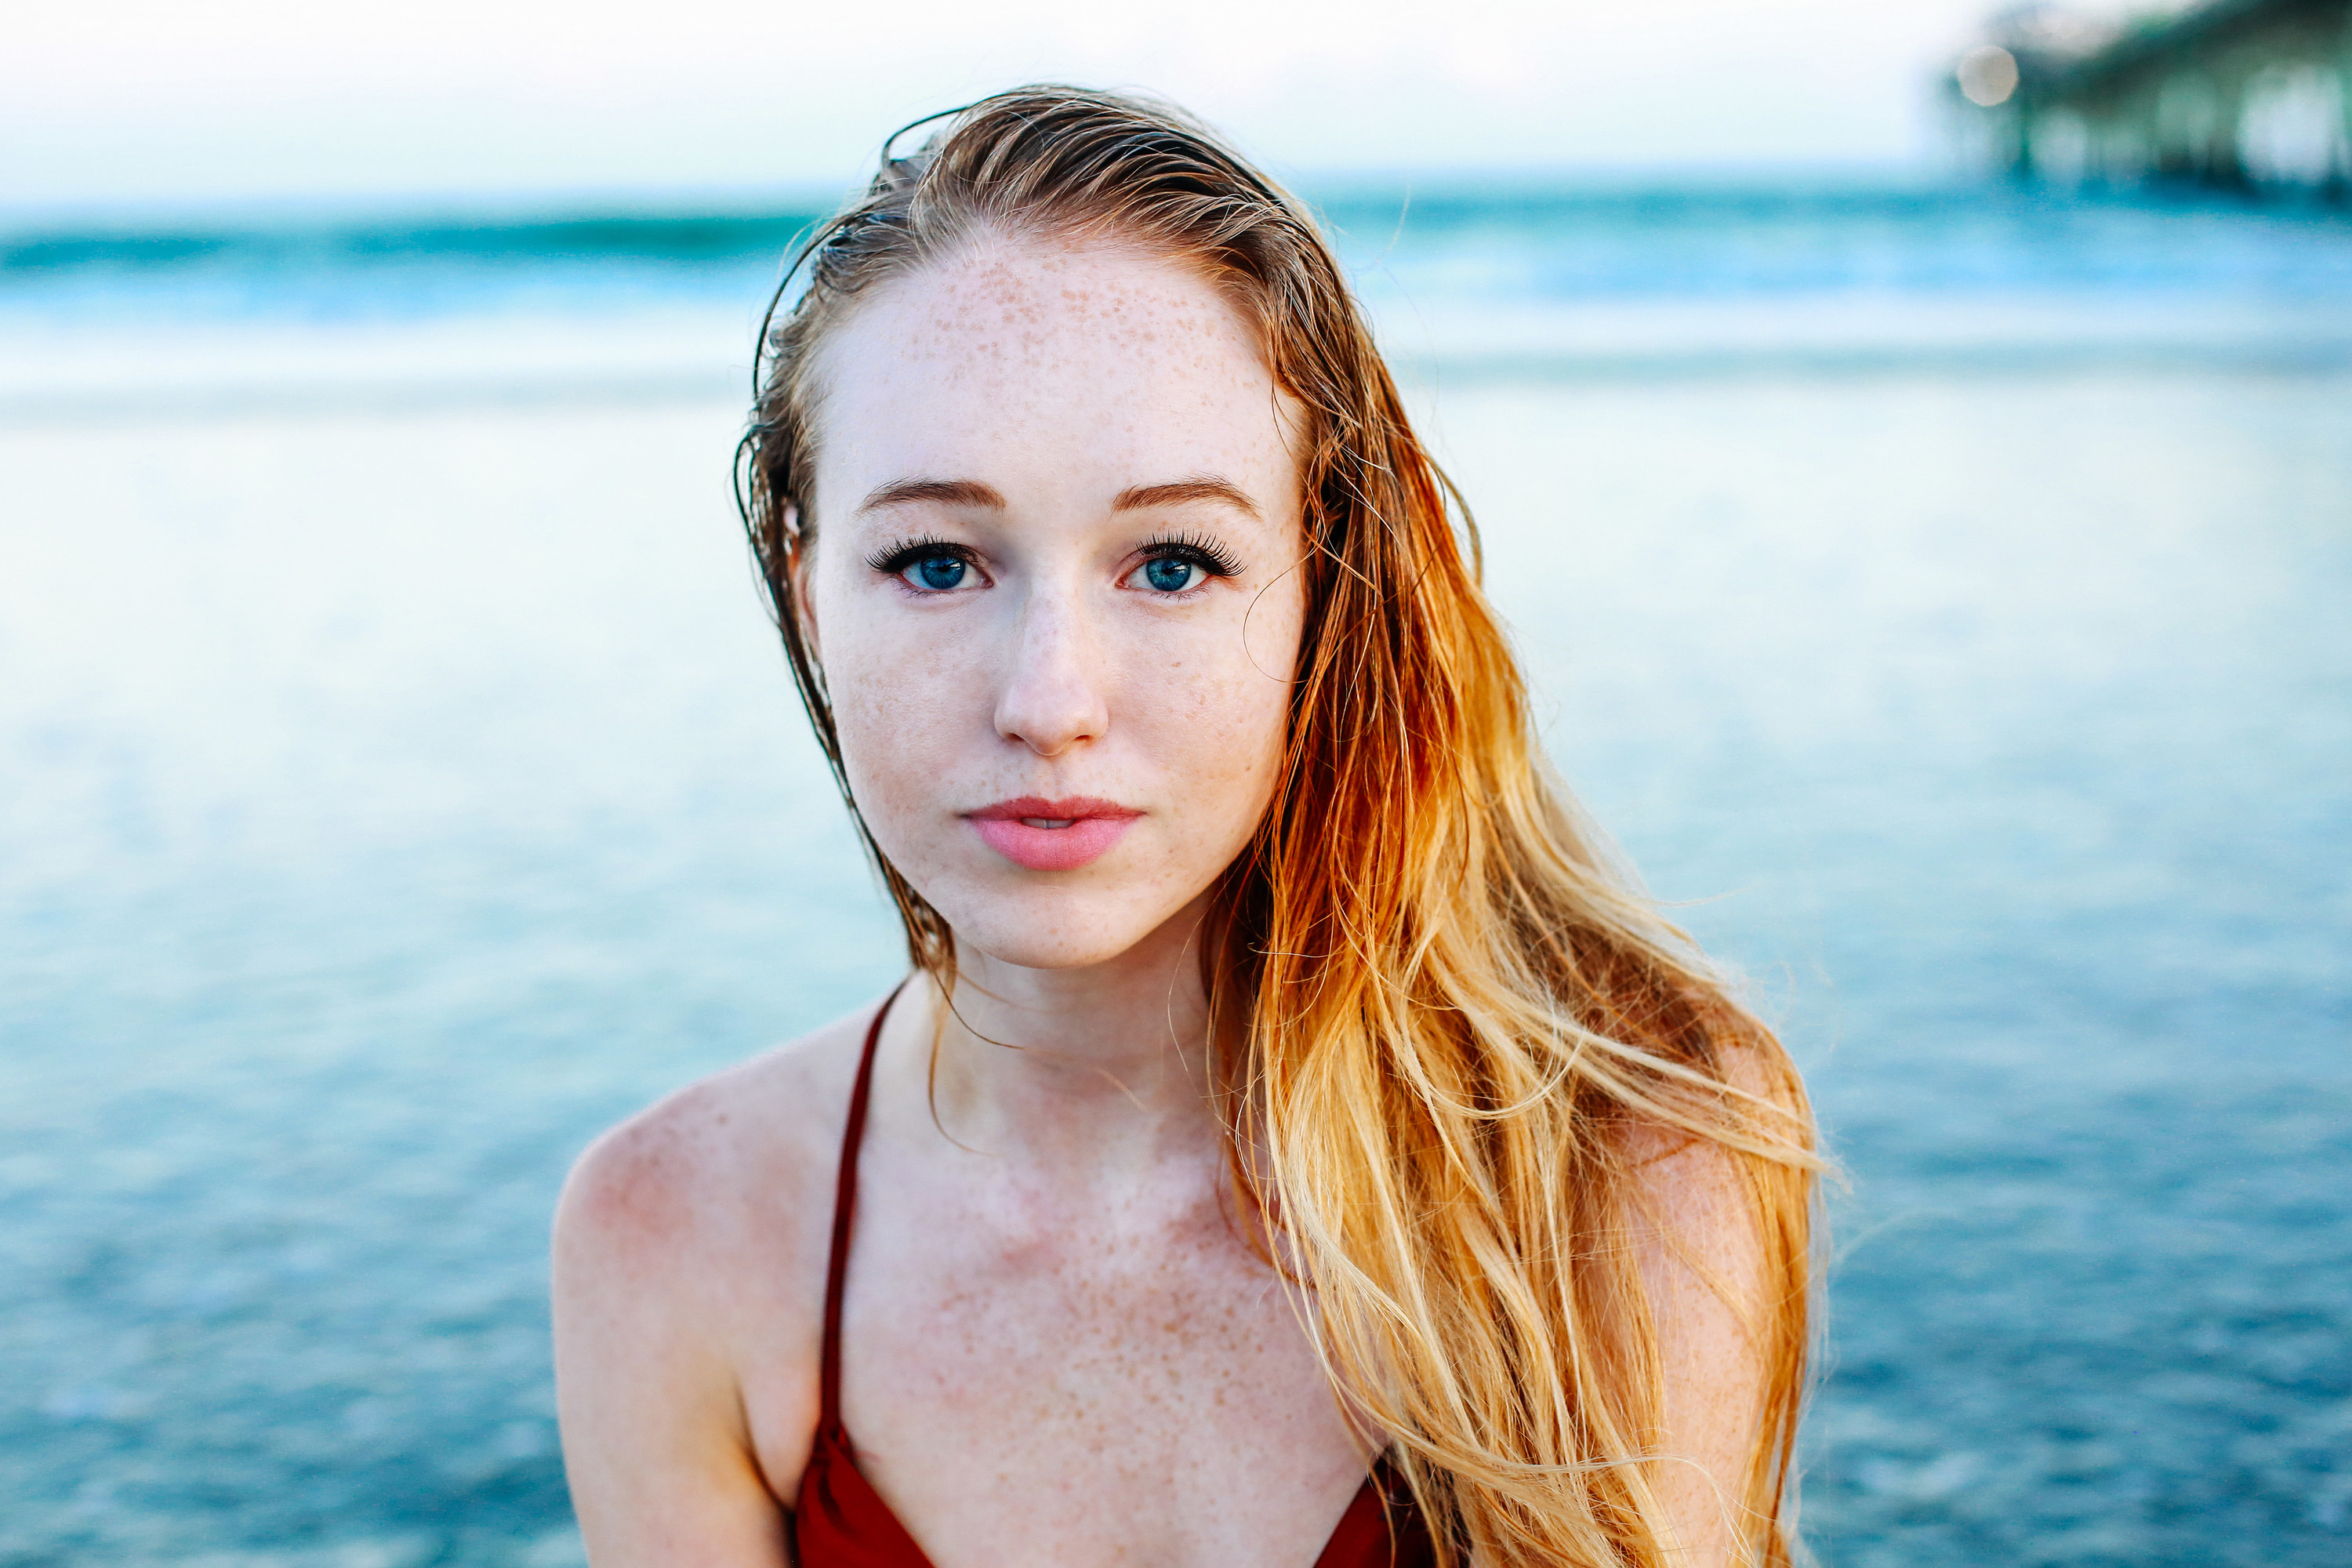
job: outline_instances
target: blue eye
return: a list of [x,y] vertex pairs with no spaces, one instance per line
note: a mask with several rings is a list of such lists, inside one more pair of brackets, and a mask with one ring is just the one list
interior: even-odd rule
[[1124,586],[1168,595],[1189,595],[1204,588],[1213,579],[1234,579],[1244,568],[1214,538],[1190,531],[1160,534],[1139,547],[1145,559],[1123,579]]
[[1163,556],[1151,559],[1143,568],[1144,577],[1153,590],[1165,593],[1180,592],[1196,585],[1195,577],[1201,575],[1201,569],[1193,563],[1178,557]]
[[924,588],[944,592],[961,586],[970,570],[964,561],[950,555],[934,554],[924,557],[908,568],[908,574],[914,583]]
[[919,595],[941,595],[964,588],[985,588],[991,584],[972,548],[932,535],[889,544],[867,557],[867,565],[881,576],[898,579],[905,587]]

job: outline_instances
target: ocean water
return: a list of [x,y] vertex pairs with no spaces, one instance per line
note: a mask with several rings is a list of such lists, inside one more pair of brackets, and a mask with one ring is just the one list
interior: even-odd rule
[[[1479,515],[1493,592],[1517,632],[1562,765],[1687,925],[1743,969],[1805,1065],[1848,1184],[1834,1197],[1826,1365],[1807,1429],[1806,1531],[1827,1565],[2341,1563],[2352,1557],[2352,222],[2330,211],[1797,184],[1322,193],[1422,416]],[[0,237],[0,1564],[572,1564],[545,1348],[544,1225],[564,1168],[593,1132],[656,1095],[868,998],[895,973],[890,925],[840,817],[759,610],[727,490],[753,325],[796,216],[290,217]]]

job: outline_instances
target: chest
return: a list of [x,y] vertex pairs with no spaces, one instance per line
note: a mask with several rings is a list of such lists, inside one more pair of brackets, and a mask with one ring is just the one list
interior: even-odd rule
[[843,1412],[864,1472],[945,1568],[961,1562],[1310,1563],[1360,1481],[1364,1459],[1345,1426],[1288,1288],[1231,1220],[1231,1204],[1211,1182],[1190,1193],[1152,1190],[1077,1206],[987,1183],[882,1189],[862,1203],[843,1313]]

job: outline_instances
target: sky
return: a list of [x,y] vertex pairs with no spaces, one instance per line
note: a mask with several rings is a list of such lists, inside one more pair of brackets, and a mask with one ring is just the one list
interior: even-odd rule
[[1028,79],[1150,88],[1186,103],[1284,175],[1924,163],[1937,153],[1936,81],[1999,0],[1193,0],[1158,6],[1066,0],[408,0],[398,5],[289,0],[110,0],[106,5],[0,0],[0,207],[84,207],[667,190],[837,188],[856,178],[885,134],[901,121]]

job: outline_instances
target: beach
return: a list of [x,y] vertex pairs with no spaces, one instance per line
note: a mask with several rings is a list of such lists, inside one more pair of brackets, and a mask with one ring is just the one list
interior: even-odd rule
[[[1489,588],[1526,658],[1548,743],[1572,786],[1685,927],[1739,972],[1805,1068],[1836,1160],[1824,1366],[1806,1436],[1805,1533],[1828,1565],[2339,1563],[2352,1544],[2352,226],[2336,215],[2002,192],[1763,189],[1332,195],[1328,205],[1418,416],[1477,517]],[[566,1166],[598,1130],[665,1092],[859,1005],[893,983],[903,957],[765,624],[728,486],[772,256],[422,255],[392,270],[335,261],[241,263],[0,272],[0,1564],[561,1564],[581,1561],[563,1491],[545,1342],[545,1226]]]

